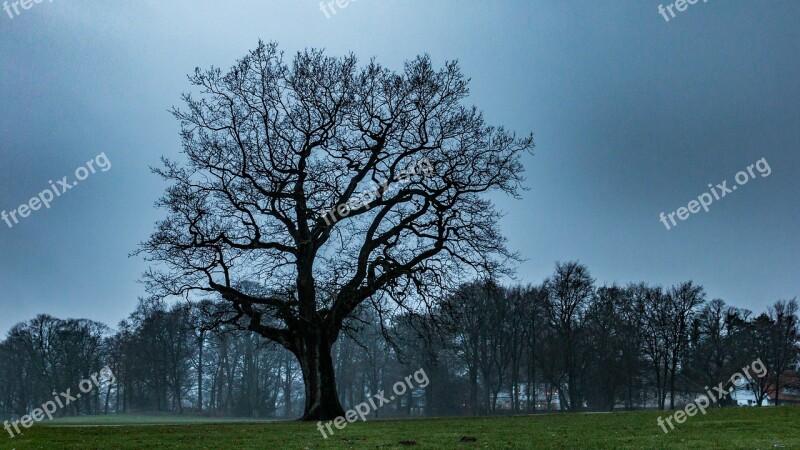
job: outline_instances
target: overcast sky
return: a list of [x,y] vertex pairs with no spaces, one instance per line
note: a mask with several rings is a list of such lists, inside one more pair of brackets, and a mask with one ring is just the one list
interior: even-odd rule
[[[167,111],[189,87],[185,76],[196,67],[229,66],[261,40],[278,42],[289,55],[306,47],[326,48],[334,56],[353,51],[363,62],[372,57],[397,70],[403,61],[428,52],[437,64],[456,58],[471,81],[471,102],[484,111],[489,122],[536,136],[536,155],[526,160],[528,190],[521,201],[498,200],[509,245],[527,259],[518,269],[519,281],[537,283],[552,272],[555,260],[581,260],[600,283],[643,281],[667,285],[690,279],[705,286],[709,297],[760,312],[768,303],[800,295],[800,246],[798,242],[800,176],[800,1],[707,1],[690,6],[667,23],[658,11],[659,0],[601,1],[498,1],[358,0],[325,16],[318,1],[98,1],[56,0],[0,13],[0,210],[11,211],[97,156],[105,152],[112,169],[93,173],[46,208],[31,212],[11,228],[0,221],[0,333],[38,313],[98,320],[114,326],[131,312],[143,290],[137,280],[146,267],[141,258],[127,256],[148,236],[161,213],[152,206],[165,187],[147,168],[158,164],[160,155],[179,156],[179,125]],[[667,231],[658,214],[675,211],[726,179],[730,188],[736,174],[764,157],[772,172],[765,178],[754,168],[755,178]]]

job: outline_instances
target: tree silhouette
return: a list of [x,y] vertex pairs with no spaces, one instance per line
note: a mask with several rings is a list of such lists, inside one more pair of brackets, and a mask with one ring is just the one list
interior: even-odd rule
[[[143,276],[151,292],[161,296],[217,293],[236,310],[228,322],[244,323],[248,329],[289,349],[299,360],[305,385],[305,420],[331,419],[344,413],[337,396],[330,350],[347,320],[359,305],[369,299],[391,300],[401,308],[415,309],[474,272],[496,272],[512,255],[497,228],[498,212],[484,195],[495,190],[517,198],[522,178],[521,156],[533,148],[533,136],[519,138],[504,129],[488,126],[479,110],[462,104],[469,90],[457,62],[448,62],[438,71],[426,55],[408,62],[398,74],[372,61],[360,68],[354,56],[330,57],[315,49],[300,52],[287,64],[275,43],[261,44],[227,71],[197,69],[189,79],[199,92],[184,95],[185,109],[172,109],[182,125],[184,163],[167,160],[155,171],[171,184],[157,205],[169,212],[139,249],[154,266]],[[263,286],[259,292],[238,288],[246,280]]]

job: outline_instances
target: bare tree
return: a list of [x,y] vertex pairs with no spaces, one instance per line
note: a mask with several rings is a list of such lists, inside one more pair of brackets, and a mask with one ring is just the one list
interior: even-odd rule
[[455,345],[459,358],[465,367],[469,385],[469,407],[472,415],[477,416],[479,411],[478,396],[478,382],[480,362],[480,346],[482,335],[486,332],[485,321],[485,291],[479,283],[469,283],[461,286],[444,301],[444,310],[448,315],[448,319],[452,322],[455,333]]
[[669,362],[669,330],[672,320],[668,301],[665,294],[660,286],[649,286],[644,283],[640,283],[629,288],[634,303],[640,303],[644,306],[642,316],[643,338],[643,357],[650,367],[650,380],[655,389],[656,398],[659,409],[664,409],[667,392],[667,385]]
[[543,312],[546,302],[546,292],[541,285],[533,287],[528,285],[524,292],[527,299],[525,306],[525,313],[526,329],[525,333],[526,341],[526,350],[525,354],[526,368],[526,396],[528,401],[527,408],[529,412],[536,410],[538,393],[537,365],[541,365],[544,361],[541,357],[540,350],[541,346],[540,342],[540,338],[544,331],[545,326],[543,316]]
[[[483,194],[496,190],[517,197],[522,179],[521,156],[533,148],[532,135],[521,139],[501,128],[488,126],[476,108],[463,106],[468,84],[455,61],[436,71],[427,55],[406,63],[403,71],[397,74],[372,61],[359,70],[355,56],[329,57],[314,49],[298,53],[291,64],[286,64],[276,44],[260,44],[225,74],[219,69],[197,70],[189,81],[200,90],[199,99],[185,93],[186,110],[172,111],[181,122],[186,165],[166,160],[156,172],[173,185],[157,204],[170,212],[140,249],[156,266],[144,275],[151,291],[160,295],[188,295],[215,291],[236,309],[235,321],[245,320],[248,329],[289,349],[298,358],[306,387],[304,420],[330,419],[342,414],[330,351],[345,321],[365,299],[381,294],[407,307],[441,294],[442,287],[451,286],[469,274],[491,270],[513,256],[506,249],[497,226],[498,214]],[[236,288],[240,280],[252,280],[264,286],[269,295],[251,295]]]
[[749,381],[749,388],[753,392],[757,406],[762,406],[764,402],[768,397],[771,381],[774,377],[776,370],[775,354],[773,345],[774,339],[775,321],[766,313],[762,313],[754,319],[750,325],[752,342],[750,343],[752,347],[752,354],[759,357],[768,375],[761,377],[751,377]]
[[578,345],[586,306],[594,292],[594,281],[591,277],[586,266],[573,261],[565,263],[557,263],[555,273],[551,278],[545,281],[545,288],[548,294],[546,313],[551,326],[558,336],[562,345],[563,366],[566,374],[570,411],[576,411],[582,408],[582,400],[580,378],[583,374],[582,367],[581,352]]
[[509,380],[511,388],[512,402],[512,411],[515,415],[520,412],[520,379],[525,350],[528,342],[528,332],[535,331],[530,329],[532,312],[531,311],[534,306],[534,298],[530,288],[524,288],[520,285],[507,289],[508,312],[506,318],[506,326],[508,334],[508,352],[510,365],[509,372]]
[[598,288],[591,304],[587,309],[586,338],[581,344],[587,348],[588,358],[587,370],[592,374],[586,376],[587,394],[587,402],[591,408],[596,410],[613,411],[619,391],[625,381],[625,370],[630,368],[626,367],[624,357],[625,339],[631,338],[626,329],[624,309],[629,300],[624,289],[613,285]]
[[800,338],[800,328],[798,324],[798,305],[796,299],[786,301],[779,301],[768,308],[768,315],[773,325],[771,336],[771,348],[773,367],[773,375],[775,394],[775,404],[779,405],[780,391],[780,380],[784,371],[797,364],[798,353],[800,352],[799,342]]
[[688,281],[675,286],[671,288],[666,298],[670,320],[667,329],[667,338],[666,343],[668,350],[668,358],[670,401],[670,410],[675,408],[675,385],[679,362],[684,355],[688,341],[688,334],[691,321],[698,309],[705,301],[705,293],[703,288]]
[[479,343],[478,359],[485,388],[485,397],[487,413],[496,414],[497,400],[500,392],[504,387],[509,374],[509,365],[511,361],[511,338],[508,325],[512,309],[504,288],[498,285],[494,280],[489,279],[481,286],[485,292],[483,296],[483,329]]
[[[749,363],[753,358],[749,351],[751,346],[749,331],[749,311],[727,306],[722,299],[714,299],[701,309],[693,323],[690,348],[690,370],[685,371],[687,376],[697,383],[695,387],[699,390],[703,386],[712,386],[721,380],[736,372],[745,364]],[[731,398],[717,400],[719,404],[732,403]]]

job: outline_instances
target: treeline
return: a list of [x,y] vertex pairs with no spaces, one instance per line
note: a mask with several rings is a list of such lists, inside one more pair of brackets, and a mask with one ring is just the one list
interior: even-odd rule
[[556,394],[560,409],[609,411],[615,408],[671,408],[705,390],[704,386],[715,386],[759,358],[768,371],[769,376],[747,384],[760,404],[780,381],[780,377],[798,364],[798,306],[796,300],[778,301],[757,317],[747,310],[728,306],[720,299],[708,301],[703,288],[689,281],[666,288],[641,283],[624,286],[597,286],[584,265],[571,262],[557,265],[553,275],[538,286],[502,288],[491,282],[476,283],[462,287],[448,299],[446,310],[454,323],[453,348],[470,387],[469,406],[472,413],[497,412],[499,393],[509,392],[511,412],[532,412],[538,407],[551,410]]
[[[432,310],[387,314],[377,302],[361,311],[332,348],[339,394],[346,410],[422,368],[431,382],[425,389],[415,389],[375,413],[380,416],[421,415],[504,414],[558,409],[570,411],[673,407],[708,386],[714,386],[759,358],[769,373],[764,379],[751,380],[749,386],[759,403],[782,383],[781,377],[798,364],[798,308],[795,300],[779,301],[759,315],[726,305],[721,299],[708,300],[703,288],[689,281],[665,288],[641,283],[624,286],[597,286],[584,265],[573,262],[556,264],[555,273],[539,285],[505,287],[489,279],[466,284],[436,302]],[[287,350],[223,319],[229,306],[220,301],[173,304],[151,298],[140,302],[136,310],[113,331],[103,324],[85,320],[62,320],[43,315],[14,327],[0,346],[0,409],[5,417],[22,416],[57,392],[65,390],[106,365],[114,372],[118,384],[109,390],[93,392],[60,413],[67,415],[154,412],[262,418],[295,418],[303,413],[304,383],[295,357]]]

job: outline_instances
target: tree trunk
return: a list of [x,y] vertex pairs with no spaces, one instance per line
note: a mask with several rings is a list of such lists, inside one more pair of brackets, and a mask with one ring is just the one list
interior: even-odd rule
[[198,412],[202,414],[203,408],[203,377],[204,359],[203,361],[204,354],[205,336],[205,332],[201,331],[198,338],[199,356],[198,360],[197,381],[198,386],[197,407]]
[[677,369],[677,356],[673,355],[673,359],[672,364],[670,370],[670,409],[673,410],[675,409],[675,381]]
[[469,373],[470,389],[470,403],[472,415],[476,418],[478,415],[478,383],[477,381],[478,377],[477,368],[470,367]]
[[[490,390],[488,381],[484,381],[485,387],[484,392],[485,390],[485,395],[486,415],[488,416],[492,414],[493,408],[491,407],[491,403]],[[488,380],[488,377],[484,377],[485,380]]]
[[[511,379],[512,393],[512,414],[517,414],[519,411],[520,396],[519,389],[519,385],[518,376],[512,373]],[[516,370],[519,370],[518,366]]]
[[285,366],[286,370],[285,377],[283,393],[284,401],[284,417],[288,419],[292,414],[292,363],[289,358],[285,358]]
[[[547,404],[546,410],[548,411],[548,412],[552,410],[552,401],[553,395],[552,384],[546,382],[545,387],[545,397]],[[534,387],[534,391],[535,393],[535,389]]]
[[[370,380],[370,393],[373,394],[378,392],[378,380],[379,374],[383,372],[379,370],[377,370],[373,375]],[[373,412],[375,418],[379,418],[379,409],[377,409]]]
[[305,412],[300,420],[307,421],[332,420],[345,414],[337,395],[335,374],[331,353],[332,342],[325,336],[325,332],[319,327],[312,326],[302,332],[292,350],[298,359],[303,375],[305,390]]
[[[109,383],[108,386],[106,393],[105,400],[104,413],[106,416],[109,412],[109,407],[111,392],[112,387],[112,383]],[[119,396],[119,389],[117,392],[117,400]],[[116,412],[120,412],[118,407]]]

